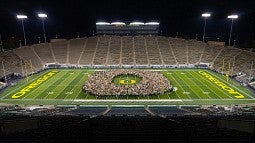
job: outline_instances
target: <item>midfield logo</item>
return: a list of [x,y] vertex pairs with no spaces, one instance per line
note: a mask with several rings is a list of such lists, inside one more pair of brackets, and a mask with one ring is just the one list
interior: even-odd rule
[[136,82],[136,80],[130,79],[131,80],[127,79],[126,80],[122,79],[124,80],[120,80],[120,84],[135,84]]

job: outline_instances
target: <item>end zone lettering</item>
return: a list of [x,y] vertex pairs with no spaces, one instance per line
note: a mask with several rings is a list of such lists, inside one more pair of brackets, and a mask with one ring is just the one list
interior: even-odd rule
[[199,73],[211,81],[215,84],[220,87],[224,90],[228,92],[230,94],[236,95],[233,97],[238,98],[244,98],[244,96],[230,87],[223,83],[217,79],[215,78],[211,75],[203,71],[199,71]]
[[24,95],[32,89],[39,86],[41,84],[45,81],[49,79],[51,77],[55,75],[58,71],[52,71],[48,73],[42,77],[38,79],[32,83],[22,89],[18,92],[12,95],[12,97],[13,99],[18,98],[19,98]]

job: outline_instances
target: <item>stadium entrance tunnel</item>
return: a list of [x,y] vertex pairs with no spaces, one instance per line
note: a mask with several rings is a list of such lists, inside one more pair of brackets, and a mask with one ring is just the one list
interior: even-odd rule
[[116,85],[121,85],[119,86],[124,85],[128,85],[139,84],[141,82],[142,78],[141,76],[133,74],[121,74],[116,76],[115,76],[112,81],[112,83],[114,83]]

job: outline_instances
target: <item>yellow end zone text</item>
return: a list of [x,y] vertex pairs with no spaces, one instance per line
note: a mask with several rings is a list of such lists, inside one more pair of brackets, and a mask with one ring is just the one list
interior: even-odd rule
[[211,75],[206,72],[202,71],[198,71],[199,73],[211,81],[219,87],[228,92],[230,94],[235,96],[233,97],[240,99],[240,98],[244,98],[244,96],[240,93],[236,91],[232,88],[228,86],[222,82],[215,78]]
[[38,79],[22,89],[18,92],[14,94],[13,94],[11,98],[15,99],[18,98],[19,98],[23,96],[28,92],[30,92],[30,90],[37,87],[44,82],[56,74],[58,71],[52,71],[48,73]]

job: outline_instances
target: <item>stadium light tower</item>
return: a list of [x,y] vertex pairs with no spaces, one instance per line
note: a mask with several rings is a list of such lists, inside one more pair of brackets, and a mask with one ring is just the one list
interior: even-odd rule
[[204,17],[205,21],[204,24],[204,28],[203,39],[203,43],[205,40],[205,36],[206,26],[206,22],[207,18],[211,16],[211,14],[209,13],[204,13],[203,12],[202,17]]
[[27,16],[25,15],[17,15],[17,18],[20,19],[21,19],[23,32],[24,39],[25,47],[26,45],[26,38],[24,26],[23,19],[27,19]]
[[46,44],[46,35],[45,32],[46,34],[45,29],[44,18],[47,18],[47,14],[43,13],[39,13],[38,16],[38,17],[42,19],[43,31],[44,41]]
[[4,52],[3,46],[2,37],[0,33],[0,49],[1,51],[0,52]]
[[237,19],[238,17],[238,15],[230,15],[229,14],[228,19],[231,19],[231,26],[229,40],[229,47],[231,43],[232,29],[234,19]]

